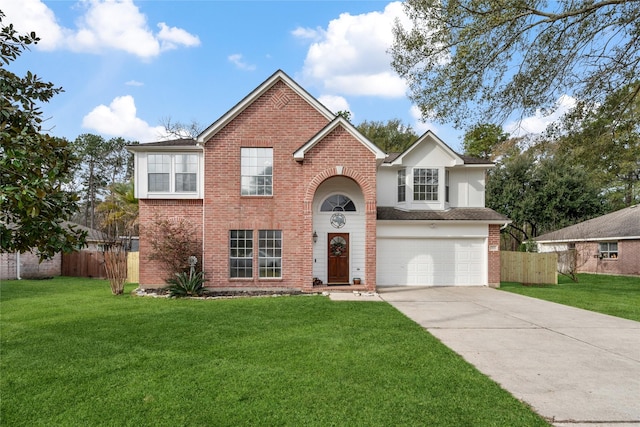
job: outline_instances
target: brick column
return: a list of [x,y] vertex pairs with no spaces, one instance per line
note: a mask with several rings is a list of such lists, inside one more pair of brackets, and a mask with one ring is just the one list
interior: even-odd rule
[[500,271],[501,267],[500,256],[500,225],[496,224],[489,225],[488,242],[488,286],[497,288],[500,287]]

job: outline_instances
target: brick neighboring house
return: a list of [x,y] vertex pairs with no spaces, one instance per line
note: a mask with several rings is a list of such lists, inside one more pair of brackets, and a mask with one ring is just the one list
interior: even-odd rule
[[186,219],[193,223],[203,244],[203,266],[210,288],[290,288],[308,291],[339,284],[344,290],[375,290],[377,286],[408,285],[499,285],[499,227],[509,220],[484,206],[485,171],[493,164],[457,154],[430,131],[403,153],[385,154],[342,117],[336,116],[283,72],[276,72],[193,140],[184,139],[129,146],[135,157],[135,186],[140,212],[140,287],[151,288],[163,285],[161,268],[149,259],[149,225],[156,219]]
[[577,251],[577,262],[578,272],[629,275],[640,275],[640,207],[635,205],[539,236],[535,240],[538,244],[538,252],[561,252],[572,248]]
[[[0,280],[23,279],[38,279],[59,276],[62,274],[62,262],[63,258],[61,253],[57,253],[51,258],[42,262],[41,263],[35,251],[21,253],[0,253]],[[75,229],[87,232],[86,245],[81,251],[93,251],[102,250],[102,244],[109,240],[102,232],[75,223],[65,222],[67,226],[72,225]]]

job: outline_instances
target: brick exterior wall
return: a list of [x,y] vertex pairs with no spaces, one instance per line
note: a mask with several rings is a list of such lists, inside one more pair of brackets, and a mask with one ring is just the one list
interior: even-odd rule
[[[19,274],[22,279],[35,279],[59,276],[61,275],[61,265],[62,259],[61,254],[57,254],[51,259],[41,262],[35,253],[27,252],[20,255],[20,270]],[[18,270],[17,267],[17,257],[15,253],[2,253],[0,256],[0,280],[8,280],[17,279]]]
[[578,272],[587,273],[625,275],[640,275],[640,240],[621,240],[617,242],[618,244],[618,258],[614,259],[601,259],[598,257],[599,249],[599,242],[586,242],[576,243],[576,249],[578,253]]
[[[343,173],[358,183],[362,188],[367,206],[367,245],[368,255],[367,276],[364,281],[370,289],[375,289],[375,187],[376,163],[374,155],[342,128],[336,129],[309,151],[303,162],[296,162],[291,155],[328,124],[327,119],[282,82],[278,82],[249,106],[205,144],[204,247],[205,251],[204,268],[209,280],[206,286],[224,288],[236,287],[269,288],[284,287],[310,290],[312,282],[313,227],[311,205],[316,188],[325,180],[337,174],[336,166],[344,166]],[[254,266],[254,278],[233,279],[229,277],[229,232],[233,229],[254,230],[254,248],[257,243],[257,230],[282,230],[282,279],[260,279]],[[273,147],[273,197],[242,197],[240,186],[240,150],[244,147]]]
[[156,288],[165,286],[165,274],[158,262],[149,260],[149,256],[151,252],[152,226],[158,219],[171,220],[188,219],[195,227],[197,240],[202,242],[202,200],[169,200],[139,199],[139,221],[140,225],[139,229],[140,235],[139,260],[139,283],[141,288]]
[[492,287],[500,287],[500,271],[501,267],[500,254],[500,225],[493,224],[488,226],[489,228],[488,243],[488,285]]

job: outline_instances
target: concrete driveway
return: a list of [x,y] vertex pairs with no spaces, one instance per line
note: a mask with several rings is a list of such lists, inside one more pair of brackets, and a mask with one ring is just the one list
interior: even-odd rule
[[555,426],[640,426],[640,323],[518,295],[486,287],[469,287],[423,288],[399,287],[379,289],[380,297],[422,326],[483,373],[489,376],[516,397],[530,405],[534,410]]

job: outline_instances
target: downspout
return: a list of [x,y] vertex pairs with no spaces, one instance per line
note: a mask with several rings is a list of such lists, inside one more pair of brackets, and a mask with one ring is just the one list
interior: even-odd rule
[[201,206],[202,213],[201,224],[202,232],[201,251],[202,255],[201,264],[201,270],[204,274],[205,268],[205,223],[205,187],[204,183],[206,175],[205,174],[205,155],[204,144],[198,141],[196,144],[197,147],[201,148],[202,152],[202,188],[202,208]]
[[22,280],[20,273],[21,273],[21,268],[20,253],[18,250],[16,253],[16,279],[18,280]]

